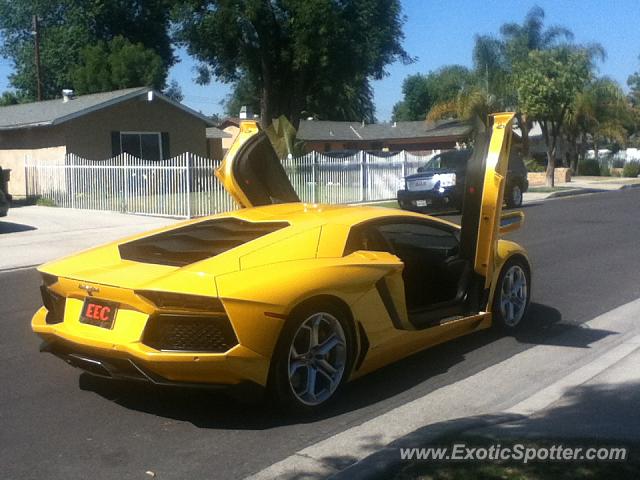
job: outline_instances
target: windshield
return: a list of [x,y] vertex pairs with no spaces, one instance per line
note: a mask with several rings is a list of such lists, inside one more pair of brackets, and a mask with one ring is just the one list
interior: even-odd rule
[[422,171],[442,169],[450,169],[457,170],[464,166],[469,156],[466,152],[447,152],[445,153],[439,154],[431,158],[420,170]]

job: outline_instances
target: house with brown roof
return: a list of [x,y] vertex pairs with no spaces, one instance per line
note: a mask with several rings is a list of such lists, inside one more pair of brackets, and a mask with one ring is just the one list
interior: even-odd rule
[[[351,150],[428,151],[455,148],[457,144],[467,143],[472,133],[472,125],[458,120],[444,120],[435,122],[413,121],[373,124],[354,122],[314,120],[300,120],[296,138],[305,142],[305,152],[316,151],[321,152]],[[217,127],[230,135],[222,141],[223,151],[228,150],[239,130],[242,117],[228,117]]]
[[66,90],[62,99],[0,107],[0,165],[5,169],[12,169],[9,192],[17,197],[26,196],[25,171],[25,159],[44,160],[63,162],[66,155],[71,153],[90,160],[102,160],[116,156],[124,152],[148,160],[163,160],[188,152],[212,158],[222,158],[222,139],[227,137],[223,132],[214,130],[211,119],[147,87],[77,96]]
[[419,121],[413,121],[373,124],[368,124],[357,122],[324,121],[314,120],[302,120],[298,128],[297,139],[305,141],[305,151],[317,151],[321,152],[347,150],[355,150],[424,151],[455,148],[457,144],[467,142],[472,132],[471,124],[457,120],[444,120],[435,122]]

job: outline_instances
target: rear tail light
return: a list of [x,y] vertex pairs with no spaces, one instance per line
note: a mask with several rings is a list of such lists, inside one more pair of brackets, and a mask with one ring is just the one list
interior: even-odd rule
[[137,295],[149,301],[160,309],[169,310],[191,310],[201,312],[217,312],[224,313],[224,308],[221,301],[217,298],[197,295],[188,295],[169,292],[153,291],[140,290],[135,292]]
[[65,298],[53,292],[45,285],[41,285],[40,289],[43,303],[48,312],[47,313],[45,320],[47,324],[55,324],[60,323],[64,320]]

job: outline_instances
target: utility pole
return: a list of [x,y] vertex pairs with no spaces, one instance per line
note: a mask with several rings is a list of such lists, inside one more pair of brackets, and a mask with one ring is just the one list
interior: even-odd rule
[[489,78],[488,63],[486,63],[485,65],[485,69],[486,89],[486,93],[487,105],[489,102]]
[[33,15],[33,30],[35,45],[34,52],[35,50],[35,64],[36,72],[37,94],[37,101],[43,101],[42,92],[42,78],[41,73],[40,50],[40,42],[39,27],[39,23],[37,15]]

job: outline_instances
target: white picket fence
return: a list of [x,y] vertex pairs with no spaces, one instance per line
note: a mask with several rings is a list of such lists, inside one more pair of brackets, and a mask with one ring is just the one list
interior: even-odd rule
[[[202,216],[236,209],[238,207],[216,178],[214,172],[221,162],[189,153],[185,153],[171,159],[160,161],[147,161],[125,154],[107,160],[97,161],[84,159],[70,153],[59,161],[48,161],[25,158],[25,174],[28,196],[42,198],[47,203],[61,207],[187,218]],[[312,152],[301,157],[284,159],[282,163],[301,200],[311,203],[354,203],[392,199],[396,198],[397,190],[404,185],[404,176],[413,173],[437,152],[427,155],[416,155],[403,151],[392,155],[380,156],[364,152],[342,157]]]
[[[627,148],[624,150],[619,150],[618,152],[614,153],[607,149],[598,149],[598,155],[599,163],[604,166],[610,167],[622,167],[624,164],[632,162],[640,162],[640,149],[636,148]],[[595,159],[595,151],[592,149],[586,151],[586,159]]]
[[87,160],[73,154],[66,154],[64,161],[54,162],[25,158],[25,172],[27,196],[38,197],[58,207],[124,212],[128,213],[189,218],[227,211],[238,207],[213,175],[220,162],[188,153],[176,157],[158,162],[142,160],[125,153],[111,159],[100,161]]

